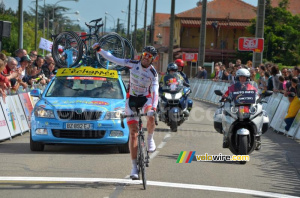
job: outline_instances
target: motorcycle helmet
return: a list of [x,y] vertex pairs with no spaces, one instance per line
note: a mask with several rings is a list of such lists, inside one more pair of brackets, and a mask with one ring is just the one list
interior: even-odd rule
[[176,63],[178,67],[184,67],[185,65],[184,66],[184,61],[181,59],[176,59],[175,61],[175,65]]
[[243,76],[249,78],[250,77],[250,73],[248,69],[242,68],[238,70],[237,69],[236,76],[237,77]]
[[178,68],[177,64],[173,63],[169,63],[167,68],[167,72],[168,72],[172,71],[177,72]]
[[147,46],[143,48],[142,52],[147,52],[153,55],[154,59],[157,55],[157,50],[152,46]]

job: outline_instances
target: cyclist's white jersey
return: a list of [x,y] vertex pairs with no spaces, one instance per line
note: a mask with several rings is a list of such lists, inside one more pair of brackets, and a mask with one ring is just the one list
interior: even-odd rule
[[106,51],[101,49],[102,50],[98,53],[106,59],[118,65],[127,67],[130,69],[130,73],[129,88],[128,94],[134,96],[141,96],[152,97],[152,107],[156,108],[158,103],[158,91],[159,87],[158,80],[158,75],[154,67],[151,65],[147,68],[142,67],[141,62],[141,61],[132,60],[128,59],[121,59],[114,56],[110,53]]

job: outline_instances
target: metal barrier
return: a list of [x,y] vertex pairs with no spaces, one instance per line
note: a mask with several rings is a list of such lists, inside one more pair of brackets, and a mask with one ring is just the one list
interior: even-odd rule
[[[300,109],[298,112],[296,117],[289,130],[290,131],[285,131],[285,125],[284,119],[286,115],[290,104],[287,98],[283,96],[283,94],[278,93],[274,93],[271,97],[266,98],[267,102],[263,104],[263,108],[267,113],[269,117],[270,123],[270,127],[274,129],[274,131],[283,133],[290,137],[297,139],[300,139]],[[215,81],[210,80],[192,79],[190,82],[193,92],[194,92],[191,97],[192,99],[199,100],[207,102],[214,104],[218,104],[221,97],[214,94],[214,90],[226,91],[230,84],[225,82]]]

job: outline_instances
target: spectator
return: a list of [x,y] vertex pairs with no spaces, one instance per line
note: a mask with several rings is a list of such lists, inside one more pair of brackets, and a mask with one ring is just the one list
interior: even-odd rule
[[250,71],[253,67],[252,66],[252,61],[248,60],[246,64],[247,67]]
[[240,59],[237,59],[236,62],[235,66],[238,67],[242,65],[240,64],[242,64]]
[[200,79],[207,79],[207,72],[205,68],[206,67],[201,67],[201,70]]
[[295,66],[293,70],[293,76],[298,78],[299,82],[300,80],[300,67],[296,66]]
[[266,90],[267,90],[267,84],[268,78],[265,77],[265,71],[261,70],[260,74],[260,78],[258,82],[258,87],[261,93]]
[[20,61],[22,57],[27,55],[27,51],[24,49],[18,49],[18,51],[17,49],[15,53],[16,55],[15,59],[16,59],[18,63],[17,67],[20,67]]
[[220,67],[219,68],[218,64],[215,64],[218,66],[215,66],[215,75],[213,79],[214,80],[218,80],[219,78],[218,79],[219,75]]
[[284,96],[288,97],[288,100],[291,102],[294,98],[296,96],[297,90],[297,85],[299,82],[298,78],[297,77],[293,77],[291,80],[291,85],[284,94]]
[[49,81],[50,83],[50,78],[51,80],[54,75],[53,70],[54,72],[55,66],[54,62],[53,62],[51,63],[45,68],[43,68],[43,70],[46,78],[48,79],[46,80],[48,84]]
[[256,71],[253,69],[251,69],[250,72],[250,79],[251,81],[255,81]]
[[279,78],[280,74],[279,73],[279,69],[277,65],[273,65],[271,68],[271,72],[273,84],[273,90],[274,92],[278,92],[279,90],[279,83],[280,85]]
[[54,60],[52,56],[50,55],[46,55],[45,58],[45,62],[42,67],[43,68],[48,68],[49,65],[55,62],[54,61]]
[[283,76],[279,76],[279,80],[280,82],[279,87],[279,91],[280,93],[284,93],[284,92],[286,89],[286,81],[284,77]]
[[33,61],[31,62],[35,62],[37,58],[38,54],[37,51],[33,50],[34,51],[31,51],[29,55],[31,60]]
[[198,70],[196,76],[195,74],[195,78],[196,78],[200,79],[202,71],[202,67],[200,66],[198,66]]
[[281,73],[283,77],[287,79],[288,75],[288,69],[285,67],[281,69]]
[[[289,131],[290,128],[300,108],[300,100],[297,96],[296,94],[290,94],[295,96],[292,98],[294,99],[290,100],[290,104],[288,109],[287,114],[284,120],[286,124],[285,130],[288,131]],[[292,87],[296,90],[297,90],[297,86],[300,86],[299,84],[297,84],[299,81],[297,77],[293,77],[292,82]]]
[[265,77],[267,80],[267,90],[273,91],[273,82],[272,77],[269,72],[265,72]]
[[2,72],[3,75],[9,80],[15,79],[18,75],[17,69],[17,65],[18,63],[16,59],[12,57],[8,57],[7,63],[3,71]]

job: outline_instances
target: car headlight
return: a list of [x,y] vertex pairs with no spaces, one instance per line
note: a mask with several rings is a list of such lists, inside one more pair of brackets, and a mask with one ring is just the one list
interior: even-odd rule
[[55,118],[53,110],[48,110],[41,107],[37,107],[34,112],[34,113],[36,117],[49,118]]
[[173,99],[180,99],[182,96],[182,92],[177,93],[175,94],[175,98]]
[[107,111],[104,118],[106,120],[116,119],[120,119],[120,117],[122,112],[120,111]]
[[165,98],[169,100],[172,99],[172,95],[169,93],[164,93]]

